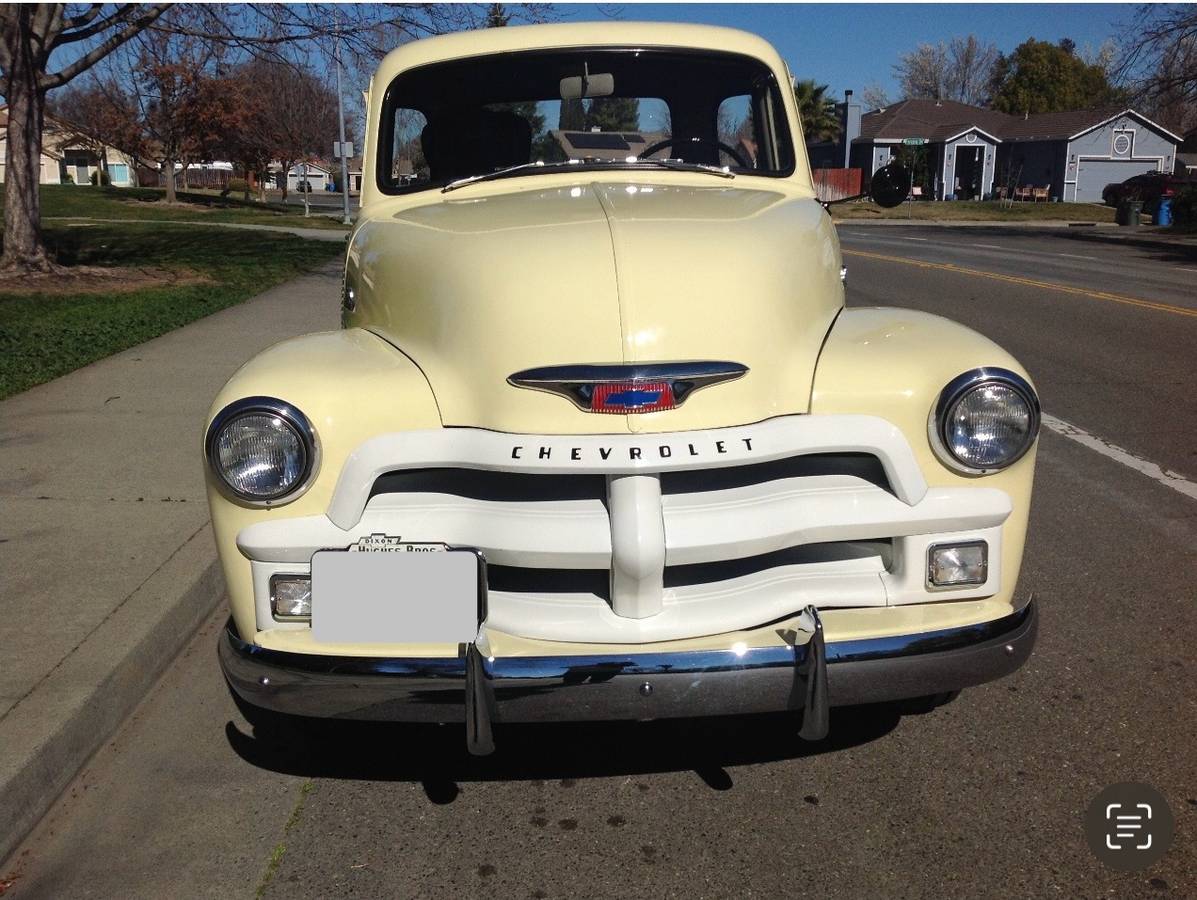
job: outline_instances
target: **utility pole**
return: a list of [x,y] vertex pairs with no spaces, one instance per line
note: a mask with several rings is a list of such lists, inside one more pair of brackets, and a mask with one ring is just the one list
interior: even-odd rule
[[348,172],[342,94],[342,79],[340,49],[340,37],[339,30],[335,39],[334,52],[336,66],[339,134],[338,154],[340,161],[343,207],[343,224],[347,225],[351,224]]

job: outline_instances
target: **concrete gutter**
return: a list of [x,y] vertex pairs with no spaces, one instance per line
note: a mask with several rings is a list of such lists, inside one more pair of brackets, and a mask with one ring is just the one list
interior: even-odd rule
[[0,403],[0,622],[0,811],[0,861],[10,854],[89,759],[145,695],[197,628],[219,604],[223,591],[206,504],[200,446],[208,406],[221,385],[241,363],[270,344],[294,335],[338,327],[340,264],[334,264],[167,334]]
[[209,524],[196,533],[137,590],[118,607],[5,716],[0,725],[0,741],[5,749],[0,766],[0,807],[6,811],[0,824],[0,860],[12,852],[91,756],[116,729],[221,600],[225,588],[215,557]]

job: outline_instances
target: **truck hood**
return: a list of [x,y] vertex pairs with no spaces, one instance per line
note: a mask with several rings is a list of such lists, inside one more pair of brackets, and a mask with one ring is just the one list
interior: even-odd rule
[[[446,424],[527,433],[657,432],[740,424],[808,410],[813,373],[822,343],[843,302],[839,251],[832,224],[817,202],[769,189],[721,182],[710,186],[647,184],[629,181],[588,183],[484,195],[437,194],[435,201],[368,217],[354,233],[348,271],[359,299],[345,324],[371,329],[405,353],[424,371]],[[703,361],[733,361],[749,367],[745,377],[697,391],[674,410],[632,415],[596,415],[579,409],[566,398],[510,385],[507,377],[524,369],[557,365]]]

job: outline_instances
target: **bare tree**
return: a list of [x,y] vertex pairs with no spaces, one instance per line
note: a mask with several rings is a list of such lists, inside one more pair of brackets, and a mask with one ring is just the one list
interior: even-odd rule
[[337,98],[333,91],[313,69],[307,67],[284,65],[264,60],[256,60],[246,65],[242,73],[268,114],[259,119],[259,126],[269,133],[267,141],[274,146],[277,160],[281,163],[283,174],[282,185],[284,201],[287,195],[286,173],[298,162],[313,159],[327,150],[337,135]]
[[942,99],[947,96],[948,58],[946,46],[942,42],[938,44],[921,44],[912,51],[901,55],[898,63],[892,67],[904,99]]
[[979,106],[986,102],[994,67],[1000,55],[994,45],[981,42],[974,34],[964,37],[954,37],[949,43],[921,44],[914,50],[899,57],[899,62],[893,67],[904,99],[948,99]]
[[949,43],[947,51],[947,62],[946,85],[948,98],[972,105],[984,105],[988,100],[988,91],[995,65],[999,57],[999,52],[994,44],[981,42],[974,34],[966,37],[954,37]]
[[1127,36],[1121,43],[1119,59],[1112,68],[1114,78],[1126,84],[1134,101],[1168,129],[1183,134],[1197,126],[1197,5],[1142,5],[1120,31]]
[[881,109],[889,106],[891,102],[885,89],[878,82],[873,82],[865,86],[862,92],[862,96],[865,106],[869,110]]
[[88,84],[74,83],[54,95],[47,107],[47,118],[53,116],[67,139],[90,149],[97,154],[103,171],[107,172],[107,148],[116,148],[131,156],[136,164],[140,159],[141,136],[135,99],[116,86],[106,84],[94,79]]
[[[335,18],[324,4],[127,4],[0,4],[0,87],[8,103],[4,238],[0,269],[46,271],[52,267],[40,234],[40,155],[47,92],[63,86],[100,63],[139,34],[152,30],[220,45],[234,53],[282,58],[316,48],[333,34],[339,37],[352,59],[374,58],[402,41],[478,24],[482,17],[473,7],[453,4],[367,4],[338,6]],[[51,58],[71,60],[52,71]],[[70,46],[71,53],[55,53]]]
[[214,74],[219,47],[193,37],[151,32],[138,37],[139,54],[128,66],[128,80],[136,106],[138,133],[136,148],[139,157],[156,163],[164,179],[167,203],[176,202],[176,164],[185,176],[189,164],[210,158],[228,130],[236,126],[237,102],[233,94],[234,84]]
[[[40,164],[46,92],[65,85],[151,25],[165,12],[168,4],[126,4],[112,9],[97,3],[74,15],[67,15],[66,4],[0,5],[0,81],[8,106],[6,158],[4,243],[0,269],[20,269],[46,271],[51,268],[40,233]],[[97,44],[54,73],[48,70],[51,56],[58,48],[98,38]]]

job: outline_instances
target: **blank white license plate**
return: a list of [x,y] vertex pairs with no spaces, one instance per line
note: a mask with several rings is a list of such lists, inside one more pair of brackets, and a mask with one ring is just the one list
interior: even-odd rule
[[479,560],[476,554],[467,550],[413,551],[405,552],[366,552],[320,551],[312,556],[312,628],[315,641],[333,643],[467,643],[475,640],[479,624]]

